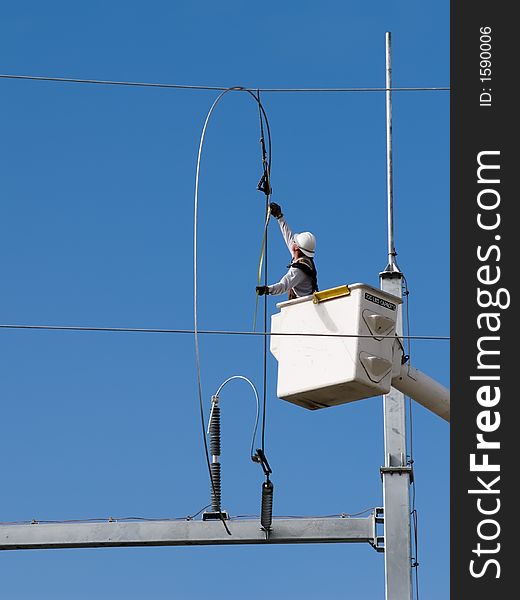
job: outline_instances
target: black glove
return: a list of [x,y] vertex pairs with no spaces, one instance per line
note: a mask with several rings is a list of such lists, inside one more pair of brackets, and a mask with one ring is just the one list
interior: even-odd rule
[[256,291],[259,296],[266,294],[267,296],[269,293],[269,287],[267,286],[256,286]]
[[277,204],[273,202],[269,204],[270,210],[271,215],[277,219],[281,218],[283,215],[280,205]]

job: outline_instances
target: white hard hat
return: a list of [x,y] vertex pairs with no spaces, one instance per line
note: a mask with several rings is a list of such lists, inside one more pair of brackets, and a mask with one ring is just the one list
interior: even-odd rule
[[303,254],[309,257],[313,257],[315,252],[316,244],[316,238],[312,233],[308,232],[304,232],[295,234],[293,240],[301,251],[303,252]]

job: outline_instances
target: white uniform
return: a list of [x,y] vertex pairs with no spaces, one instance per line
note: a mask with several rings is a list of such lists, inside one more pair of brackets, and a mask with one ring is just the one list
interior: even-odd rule
[[[313,289],[312,278],[301,269],[290,266],[288,271],[278,283],[269,286],[269,294],[274,295],[282,294],[292,289],[297,297],[312,295]],[[293,241],[294,235],[289,226],[282,216],[278,220],[281,232],[285,242],[292,256],[291,248]]]

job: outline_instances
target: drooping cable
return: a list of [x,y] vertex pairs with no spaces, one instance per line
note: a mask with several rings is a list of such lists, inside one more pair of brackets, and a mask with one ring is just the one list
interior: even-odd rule
[[[264,453],[265,451],[265,440],[266,418],[266,409],[267,405],[266,401],[267,393],[267,344],[268,340],[267,333],[267,318],[268,311],[267,294],[264,294],[264,322],[263,357],[263,398],[262,417],[261,440],[261,448]],[[264,266],[264,285],[268,286],[268,260],[267,256],[268,246],[268,241],[267,228],[266,230],[265,242],[264,249],[265,253]],[[266,195],[266,212],[269,211],[269,195]]]
[[[147,328],[113,327],[85,326],[71,325],[72,326],[62,325],[22,324],[0,324],[0,329],[13,330],[30,330],[84,332],[119,333],[150,333],[185,334],[194,335],[194,329],[169,329]],[[347,334],[304,332],[267,332],[267,336],[285,336],[318,337],[359,338],[372,338],[372,334]],[[199,330],[196,332],[200,335],[234,335],[257,336],[265,336],[263,332],[250,331],[216,330]],[[417,336],[399,336],[404,339],[409,338],[414,340],[447,341],[451,340],[450,336],[433,336],[419,335]],[[395,335],[389,335],[387,336],[377,336],[383,339],[395,339]]]
[[[262,277],[262,271],[267,233],[268,226],[270,218],[270,211],[268,210],[267,212],[263,230],[262,241],[261,246],[257,277],[257,284],[260,285]],[[256,323],[258,310],[258,306],[259,296],[257,292],[255,299],[255,307],[253,321],[253,331],[256,331]]]
[[[262,420],[261,448],[257,450],[253,460],[260,463],[264,471],[266,479],[261,488],[261,525],[267,536],[272,524],[274,486],[270,478],[272,471],[265,455],[265,443],[267,383],[267,335],[268,309],[267,294],[264,294],[264,327],[263,362],[263,397]],[[264,257],[264,286],[268,286],[268,227],[270,216],[270,198],[272,193],[271,180],[271,153],[272,145],[268,119],[261,102],[260,95],[260,90],[257,90],[257,98],[259,110],[260,132],[260,141],[262,153],[263,174],[257,188],[265,194],[265,212],[266,216],[263,234],[261,258],[259,270],[259,280],[260,278],[261,262]],[[264,116],[268,133],[269,151],[269,158],[267,158],[263,122]],[[255,311],[255,323],[256,321],[256,309]]]
[[[107,523],[134,521],[155,522],[191,521],[211,505],[209,504],[196,511],[196,513],[180,517],[150,517],[134,516],[114,517],[110,516],[106,517],[69,519],[57,519],[51,520],[34,518],[30,520],[26,520],[8,521],[0,522],[0,526],[15,525],[63,524],[86,523]],[[355,517],[374,510],[373,507],[357,513],[343,513],[324,515],[278,515],[275,519],[322,519],[345,518]],[[258,518],[260,515],[234,515],[230,518],[237,519]]]
[[[266,196],[269,197],[272,191],[270,181],[271,159],[271,142],[270,133],[267,116],[261,102],[260,95],[260,90],[257,90],[256,99],[258,104],[259,112],[260,136],[260,142],[262,154],[262,161],[263,173],[257,188],[258,190],[263,191]],[[265,117],[269,137],[268,141],[269,145],[269,159],[267,154],[265,141],[264,128],[263,122]]]
[[[217,492],[212,472],[205,430],[202,384],[200,361],[200,354],[198,336],[197,284],[198,280],[197,267],[197,256],[198,240],[197,236],[198,228],[198,204],[200,169],[202,151],[207,127],[213,111],[224,95],[231,91],[248,91],[252,97],[256,100],[259,106],[260,114],[265,117],[268,131],[269,141],[269,151],[271,147],[270,134],[266,113],[259,99],[253,93],[239,86],[235,86],[226,89],[219,94],[212,104],[206,116],[201,134],[198,150],[195,183],[194,204],[193,263],[193,276],[194,304],[193,308],[194,320],[194,333],[198,399],[206,461],[209,474],[214,495],[217,496]],[[228,534],[231,534],[222,515],[221,519]],[[267,337],[264,331],[264,348],[266,348],[266,343]],[[263,421],[263,426],[265,429],[265,415]],[[265,396],[265,384],[264,386],[264,398]]]
[[256,462],[256,455],[253,454],[254,445],[258,423],[259,413],[259,401],[258,394],[254,385],[247,377],[240,375],[234,375],[224,381],[212,397],[212,402],[207,431],[210,441],[212,483],[211,490],[211,512],[205,512],[203,516],[203,520],[208,520],[223,517],[228,519],[228,513],[222,510],[221,503],[221,465],[220,461],[221,449],[221,443],[220,394],[225,385],[234,380],[240,379],[246,381],[252,387],[256,401],[256,413],[251,444],[250,455],[252,460]]
[[[270,214],[270,208],[269,204],[272,191],[271,184],[272,144],[269,123],[261,102],[260,95],[260,90],[257,90],[257,100],[259,109],[260,131],[260,140],[262,151],[263,175],[258,187],[258,189],[263,191],[265,196],[265,209],[266,219],[264,229],[263,243],[264,267],[264,285],[268,286],[268,226]],[[265,442],[267,383],[267,321],[268,310],[267,294],[264,294],[264,325],[263,364],[263,396],[262,419],[261,450],[265,455]],[[268,134],[269,152],[269,157],[267,158],[264,135],[264,127],[263,125],[264,117]],[[269,491],[272,497],[272,485]]]
[[415,596],[416,600],[419,600],[419,578],[418,569],[419,565],[418,554],[418,514],[416,509],[414,508],[411,512],[413,527],[414,548],[413,552],[412,563],[412,567],[415,573]]
[[[206,440],[203,401],[199,344],[198,339],[197,286],[197,255],[198,241],[197,237],[198,225],[198,198],[200,167],[203,146],[207,127],[211,116],[216,106],[224,95],[236,88],[229,88],[220,93],[211,106],[205,119],[200,139],[197,160],[195,184],[194,209],[193,256],[194,254],[193,271],[193,276],[194,304],[193,308],[194,318],[194,329],[195,351],[199,407],[206,461],[212,489],[214,497],[218,495],[209,457],[208,445]],[[220,515],[223,524],[228,534],[232,535],[222,515]]]
[[[412,546],[411,567],[414,571],[415,595],[416,600],[419,600],[419,579],[418,540],[418,512],[415,504],[416,500],[416,490],[415,477],[413,477],[411,483],[411,503],[410,516],[412,523],[413,539]],[[407,363],[409,367],[411,363],[410,315],[409,310],[409,291],[407,281],[403,274],[403,295],[405,299],[405,325],[407,337]],[[408,409],[409,447],[409,464],[413,469],[414,461],[413,434],[413,406],[412,399],[408,395]]]
[[257,390],[251,380],[244,376],[240,375],[233,375],[225,380],[220,386],[215,394],[216,397],[219,397],[222,390],[230,381],[239,379],[247,382],[251,387],[253,391],[255,397],[256,403],[256,410],[255,421],[252,435],[250,453],[252,458],[254,454],[253,450],[256,437],[259,418],[259,414],[260,406],[259,398]]
[[[258,184],[257,189],[264,192],[266,199],[265,223],[264,222],[257,281],[259,286],[261,284],[262,268],[265,259],[265,268],[267,268],[267,243],[268,227],[270,218],[269,199],[272,191],[271,184],[271,173],[272,151],[271,133],[268,119],[260,98],[260,90],[257,90],[256,98],[258,105],[259,113],[260,135],[260,142],[262,154],[262,163],[263,171],[262,176]],[[253,331],[256,331],[256,323],[258,307],[258,292],[255,299],[255,309],[253,321]],[[268,153],[266,149],[264,130],[264,118],[265,120],[268,137]],[[265,274],[265,280],[264,285],[267,285],[267,274]],[[266,298],[264,298],[264,311],[266,308]]]
[[403,274],[402,281],[402,294],[405,298],[406,327],[406,331],[408,335],[407,340],[407,346],[408,364],[411,365],[411,341],[409,337],[410,331],[410,325],[409,302],[409,291],[407,281],[405,276]]
[[[156,82],[141,82],[74,78],[43,76],[37,76],[13,74],[0,74],[0,79],[13,80],[27,80],[41,82],[67,83],[138,87],[159,88],[182,90],[225,91],[229,90],[230,88],[223,86],[191,85],[162,83]],[[374,87],[354,87],[348,88],[344,87],[342,88],[259,88],[262,92],[366,92],[386,92],[388,88]],[[399,87],[390,89],[391,91],[402,92],[431,91],[450,91],[450,87]],[[251,92],[258,88],[250,88],[241,87],[236,90]]]
[[[405,337],[407,344],[407,363],[409,368],[411,361],[411,351],[410,328],[409,299],[409,291],[406,278],[403,274],[402,285],[403,295],[405,299],[405,331],[406,335]],[[413,405],[410,397],[408,397],[408,413],[409,417],[408,421],[409,425],[410,451],[410,465],[414,463],[413,454]]]

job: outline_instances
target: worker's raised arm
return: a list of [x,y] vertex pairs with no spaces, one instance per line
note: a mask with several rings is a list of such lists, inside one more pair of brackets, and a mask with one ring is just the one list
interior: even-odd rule
[[283,214],[279,205],[275,203],[270,203],[270,211],[272,215],[276,218],[279,224],[282,235],[287,246],[291,253],[291,247],[294,235],[292,231],[283,216]]

